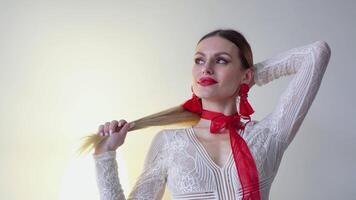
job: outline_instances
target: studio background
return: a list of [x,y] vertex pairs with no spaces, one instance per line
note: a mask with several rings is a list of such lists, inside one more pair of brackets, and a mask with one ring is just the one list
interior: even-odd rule
[[[326,41],[331,48],[331,58],[319,91],[297,135],[285,153],[271,189],[270,200],[327,199],[352,199],[356,196],[355,155],[356,150],[355,117],[355,89],[353,77],[356,73],[355,61],[356,3],[351,0],[333,1],[329,0],[275,1],[210,1],[206,0],[186,1],[42,1],[0,0],[0,7],[0,150],[1,165],[0,176],[0,200],[47,200],[51,199],[70,200],[78,199],[95,200],[99,199],[95,180],[94,161],[91,154],[79,157],[75,153],[80,138],[96,131],[98,126],[107,121],[123,119],[131,121],[182,103],[191,97],[191,70],[195,45],[203,34],[218,28],[233,28],[243,33],[251,45],[256,63],[283,51],[320,40]],[[127,196],[139,174],[152,137],[163,128],[173,128],[177,126],[154,127],[128,133],[124,146],[119,148],[118,155],[120,179]],[[276,80],[262,87],[253,86],[249,98],[255,112],[252,119],[259,120],[273,110],[280,95],[291,80],[292,76]],[[170,199],[168,191],[163,199]]]

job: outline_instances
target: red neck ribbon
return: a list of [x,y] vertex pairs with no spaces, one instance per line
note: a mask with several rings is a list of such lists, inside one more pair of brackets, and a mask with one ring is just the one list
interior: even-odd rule
[[211,120],[210,131],[213,134],[218,134],[220,129],[225,128],[229,130],[230,140],[233,155],[235,163],[239,177],[242,189],[243,196],[242,200],[260,200],[259,180],[257,168],[253,157],[249,150],[248,146],[244,140],[237,132],[239,129],[244,130],[245,125],[241,123],[240,116],[238,112],[232,115],[227,116],[221,113],[207,110],[203,109],[201,99],[193,93],[193,97],[185,102],[182,106],[187,110],[199,114],[201,118],[207,119]]

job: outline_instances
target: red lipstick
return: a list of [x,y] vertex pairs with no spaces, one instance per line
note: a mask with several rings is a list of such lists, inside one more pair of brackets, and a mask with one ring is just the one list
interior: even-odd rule
[[215,79],[208,77],[203,77],[199,79],[198,84],[203,85],[201,86],[206,86],[214,84],[218,83],[217,82]]

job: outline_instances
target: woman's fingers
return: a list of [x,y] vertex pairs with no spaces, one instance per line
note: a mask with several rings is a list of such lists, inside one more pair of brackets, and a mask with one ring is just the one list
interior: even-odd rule
[[126,120],[121,119],[123,120],[118,121],[117,125],[113,126],[112,134],[120,132],[120,131],[125,123],[127,123]]
[[97,134],[101,136],[104,136],[104,125],[99,125],[98,131]]
[[129,128],[130,124],[126,122],[124,125],[123,123],[123,125],[118,133],[116,133],[117,135],[117,147],[122,145],[124,142]]
[[121,119],[120,121],[114,120],[110,123],[109,130],[109,135],[113,134],[114,133],[119,132],[122,127],[126,122],[127,124],[126,120]]
[[110,122],[106,122],[98,127],[98,134],[101,136],[109,136],[104,142],[97,145],[95,149],[96,154],[97,153],[107,151],[111,151],[115,150],[124,143],[128,130],[134,127],[135,123],[134,122],[128,123],[126,120],[122,119],[118,121],[117,120],[113,120]]
[[126,120],[122,119],[120,121],[114,120],[113,120],[110,122],[105,122],[104,124],[100,125],[99,125],[97,134],[101,136],[108,136],[116,132],[119,132],[122,126],[127,123]]
[[119,133],[123,135],[124,135],[128,132],[129,126],[130,124],[126,122],[123,126]]
[[114,132],[115,132],[118,127],[119,122],[116,120],[112,120],[109,127],[109,135],[110,135]]
[[104,130],[105,136],[109,135],[110,122],[106,122],[104,125]]
[[119,122],[119,127],[123,126],[124,124],[125,122],[126,124],[126,120],[121,119]]

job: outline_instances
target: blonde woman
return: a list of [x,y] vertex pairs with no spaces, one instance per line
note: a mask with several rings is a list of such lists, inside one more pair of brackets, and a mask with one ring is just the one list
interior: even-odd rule
[[[254,65],[251,48],[244,36],[236,30],[226,29],[220,29],[211,32],[202,37],[197,44],[192,71],[192,98],[180,105],[129,123],[124,119],[111,121],[99,126],[97,134],[92,136],[87,144],[91,143],[95,149],[93,156],[95,161],[97,182],[100,194],[101,200],[146,199],[162,199],[166,185],[172,195],[172,199],[250,199],[255,200],[268,199],[271,185],[276,175],[284,152],[295,136],[313,101],[319,88],[331,54],[330,46],[324,41],[318,41],[291,49],[258,63]],[[124,143],[127,132],[151,126],[164,125],[175,123],[191,123],[187,128],[163,129],[156,134],[151,144],[145,160],[144,168],[129,196],[125,197],[120,184],[116,159],[116,150]],[[251,120],[250,116],[254,111],[247,99],[249,89],[255,85],[262,86],[280,77],[293,74],[293,78],[281,96],[277,105],[269,114],[259,121]]]

